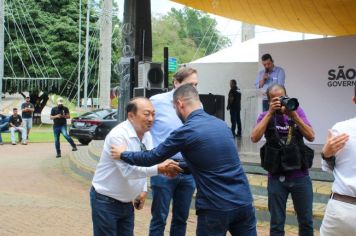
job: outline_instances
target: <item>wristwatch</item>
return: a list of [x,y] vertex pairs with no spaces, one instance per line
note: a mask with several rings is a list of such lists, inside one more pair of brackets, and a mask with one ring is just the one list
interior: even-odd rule
[[321,156],[324,161],[326,161],[326,162],[331,170],[333,170],[335,166],[335,162],[336,158],[334,155],[330,157],[327,158],[323,153],[324,152],[321,152]]
[[328,160],[334,159],[335,161],[335,156],[334,155],[329,157],[325,157],[324,153],[322,152],[321,151],[321,156],[323,160],[327,161]]

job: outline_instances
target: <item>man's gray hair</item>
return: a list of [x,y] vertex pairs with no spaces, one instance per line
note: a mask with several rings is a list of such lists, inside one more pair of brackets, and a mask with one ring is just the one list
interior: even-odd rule
[[186,84],[182,85],[178,88],[175,91],[173,95],[173,99],[175,103],[178,99],[183,100],[188,104],[191,104],[195,102],[200,102],[199,96],[198,92],[195,87],[190,84]]

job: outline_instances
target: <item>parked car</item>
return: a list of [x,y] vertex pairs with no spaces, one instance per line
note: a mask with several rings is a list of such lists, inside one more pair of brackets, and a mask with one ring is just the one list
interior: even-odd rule
[[71,120],[71,126],[69,130],[69,135],[74,138],[78,139],[80,143],[85,145],[89,144],[93,140],[104,140],[106,136],[110,131],[114,127],[118,124],[117,117],[117,109],[98,109],[84,114],[80,116],[76,117]]

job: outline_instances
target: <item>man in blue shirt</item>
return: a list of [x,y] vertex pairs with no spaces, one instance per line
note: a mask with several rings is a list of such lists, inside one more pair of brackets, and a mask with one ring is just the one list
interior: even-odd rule
[[[151,186],[153,198],[151,211],[152,217],[150,224],[150,236],[163,236],[171,201],[173,201],[172,208],[173,213],[172,218],[170,232],[170,236],[184,236],[186,232],[186,222],[188,218],[192,198],[195,188],[194,180],[191,174],[179,174],[174,179],[163,175],[159,175],[151,177]],[[172,91],[156,95],[150,98],[155,110],[155,119],[151,131],[154,147],[157,146],[167,138],[172,131],[182,126],[182,122],[178,117],[172,105],[174,89]],[[197,75],[197,71],[191,68],[182,67],[174,76],[173,84],[175,89],[184,84],[191,84],[196,87],[198,83]],[[178,162],[184,162],[181,153],[177,153],[171,156],[170,158]]]
[[196,204],[196,208],[198,217],[197,236],[225,236],[228,230],[233,236],[240,235],[256,235],[256,220],[252,203],[252,196],[249,187],[247,178],[242,168],[231,131],[225,122],[209,115],[201,109],[201,105],[198,93],[193,86],[187,84],[181,86],[175,90],[173,103],[179,118],[184,122],[183,126],[172,132],[166,140],[155,148],[150,151],[142,152],[125,152],[125,147],[112,147],[112,154],[113,158],[122,160],[132,165],[149,166],[159,163],[180,151],[193,175],[197,185]]
[[283,68],[274,65],[274,62],[270,54],[264,54],[261,58],[264,69],[260,71],[259,71],[258,75],[256,79],[255,86],[257,89],[261,89],[264,94],[263,101],[263,111],[267,111],[269,107],[267,97],[265,93],[266,93],[268,87],[273,84],[279,84],[284,86],[285,82],[285,72]]

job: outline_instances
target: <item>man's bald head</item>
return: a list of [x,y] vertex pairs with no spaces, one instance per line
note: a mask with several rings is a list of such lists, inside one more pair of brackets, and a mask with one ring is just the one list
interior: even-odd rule
[[131,113],[135,114],[137,113],[138,105],[139,103],[143,103],[147,102],[151,103],[150,100],[145,97],[134,97],[136,98],[132,98],[127,104],[126,108],[126,112],[127,116],[129,112],[133,112]]

